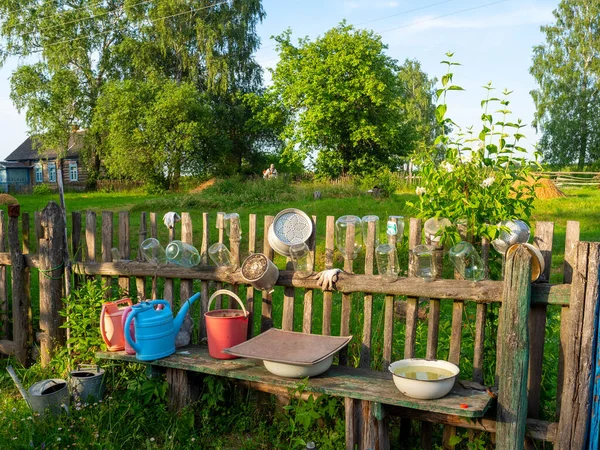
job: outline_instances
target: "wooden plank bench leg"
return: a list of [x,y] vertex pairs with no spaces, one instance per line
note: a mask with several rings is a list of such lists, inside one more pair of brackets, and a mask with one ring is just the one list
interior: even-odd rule
[[186,407],[198,400],[200,395],[201,387],[200,379],[203,375],[190,371],[180,369],[166,368],[166,376],[169,387],[169,409],[173,412],[180,412]]

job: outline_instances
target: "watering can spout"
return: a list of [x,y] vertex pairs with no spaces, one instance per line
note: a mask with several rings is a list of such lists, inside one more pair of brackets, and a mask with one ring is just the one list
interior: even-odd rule
[[196,293],[185,302],[182,306],[177,316],[174,320],[173,325],[174,333],[177,334],[182,326],[184,319],[188,311],[190,306],[200,297],[200,293]]

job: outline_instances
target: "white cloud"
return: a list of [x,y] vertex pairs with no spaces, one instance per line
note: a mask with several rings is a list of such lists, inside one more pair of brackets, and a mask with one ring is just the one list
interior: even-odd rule
[[386,1],[382,0],[369,1],[361,0],[351,0],[347,1],[344,1],[344,10],[366,9],[364,8],[373,9],[388,9],[395,8],[399,6],[399,2],[391,0]]
[[392,27],[380,31],[381,35],[393,32],[398,35],[414,34],[435,29],[479,29],[510,28],[524,25],[543,24],[553,21],[552,7],[548,6],[534,5],[528,5],[517,9],[495,14],[487,14],[483,11],[477,14],[470,15],[466,14],[457,14],[453,16],[441,17],[434,15],[426,15],[417,17],[410,22],[400,25],[396,28]]

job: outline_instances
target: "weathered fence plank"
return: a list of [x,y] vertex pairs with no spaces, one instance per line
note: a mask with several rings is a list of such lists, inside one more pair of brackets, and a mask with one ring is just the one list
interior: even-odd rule
[[504,301],[502,312],[504,319],[503,339],[501,341],[503,359],[499,360],[499,387],[497,417],[497,449],[502,450],[523,448],[527,410],[527,383],[529,359],[529,343],[528,322],[531,288],[531,256],[524,246],[519,246],[515,252],[510,255],[506,263]]
[[569,316],[569,330],[565,355],[564,380],[556,448],[562,450],[584,448],[588,436],[591,404],[591,371],[594,361],[595,351],[593,347],[598,303],[598,292],[600,256],[600,243],[579,242],[577,246],[577,262],[574,270],[572,284],[572,292]]
[[[130,260],[130,226],[129,213],[126,211],[120,211],[118,218],[118,248],[121,259],[126,260]],[[125,296],[128,296],[130,292],[130,281],[128,277],[119,277],[118,284]]]
[[[200,327],[200,332],[199,334],[201,339],[205,339],[207,337],[206,332],[206,322],[204,314],[208,311],[209,293],[209,285],[208,281],[203,280],[201,284],[201,304],[199,321]],[[209,217],[208,213],[203,213],[202,218],[202,232],[201,255],[201,263],[207,266],[209,261],[208,251],[210,238],[209,221]]]
[[[141,248],[142,248],[142,244],[147,238],[147,216],[146,212],[140,212],[140,225],[138,235],[138,251],[137,260],[143,263],[144,257]],[[142,301],[146,300],[146,277],[136,277],[135,283],[136,285],[136,292],[138,301]]]
[[[579,222],[573,221],[567,221],[566,229],[565,250],[563,273],[563,283],[572,283],[574,269],[576,265],[577,253],[577,243],[579,242],[580,230],[580,226]],[[556,419],[560,418],[560,412],[564,378],[564,363],[569,331],[569,307],[566,305],[561,308],[559,358],[558,363],[557,384]]]
[[[10,339],[12,334],[10,326],[7,281],[7,269],[5,265],[1,265],[0,268],[0,319],[2,322],[2,337],[5,339]],[[0,252],[7,252],[7,241],[6,222],[5,211],[0,209]]]
[[59,328],[63,321],[59,313],[61,306],[62,289],[64,269],[64,220],[61,208],[55,202],[50,202],[42,212],[41,217],[41,225],[44,231],[43,237],[39,242],[40,267],[39,274],[41,346],[40,350],[42,366],[46,366],[51,360],[57,348],[64,343],[64,330]]
[[[102,211],[102,262],[112,262],[113,231],[114,226],[113,223],[113,211]],[[106,290],[106,297],[109,298],[112,296],[112,276],[104,276],[103,279]]]
[[[262,304],[261,327],[261,332],[273,327],[272,312],[272,295],[262,290]],[[268,215],[264,217],[263,244],[263,252],[268,258],[272,260],[274,256],[274,252],[268,241],[268,231],[274,220],[274,216]]]
[[[333,269],[334,236],[335,220],[335,216],[327,216],[326,221],[325,257],[325,270]],[[323,291],[323,309],[322,332],[323,335],[331,335],[331,321],[332,311],[333,293],[330,291]]]
[[[248,332],[247,336],[249,340],[254,336],[254,316],[256,307],[255,306],[256,291],[252,285],[248,285],[246,291],[246,307],[249,314]],[[249,214],[249,228],[248,251],[250,255],[256,252],[256,242],[257,220],[256,214]]]
[[[305,289],[304,295],[303,312],[302,332],[308,334],[312,333],[313,305],[313,289]],[[312,233],[307,243],[310,251],[313,264],[316,264],[316,255],[315,251],[316,247],[316,231],[317,217],[313,215],[312,217],[313,227]]]
[[[544,353],[545,332],[546,324],[547,309],[546,305],[532,305],[529,318],[529,335],[530,350],[528,388],[528,417],[535,418],[539,418],[540,408],[542,368]],[[552,259],[552,244],[554,232],[554,224],[550,222],[537,222],[535,230],[534,245],[538,247],[544,257],[545,269],[541,277],[542,281],[549,282]]]
[[[187,345],[191,342],[193,323],[191,316],[192,308],[190,308],[186,314],[182,325],[176,337],[176,347],[181,347]],[[182,242],[193,245],[193,227],[191,217],[188,212],[182,212],[181,217],[181,238]],[[183,304],[183,303],[193,295],[193,280],[182,279],[180,283],[180,308]]]

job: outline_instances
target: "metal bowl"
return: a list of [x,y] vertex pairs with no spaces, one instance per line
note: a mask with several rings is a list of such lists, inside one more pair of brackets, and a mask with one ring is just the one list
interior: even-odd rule
[[272,224],[268,231],[268,241],[273,250],[283,256],[290,257],[289,248],[292,245],[299,244],[307,242],[313,231],[313,223],[311,219],[307,214],[300,210],[295,208],[289,208],[281,211],[276,215]]
[[494,239],[491,243],[495,250],[502,254],[505,254],[510,246],[520,243],[527,243],[530,237],[530,228],[526,223],[520,220],[516,220],[512,221],[504,221],[498,225],[506,227],[511,231],[501,231],[497,239]]
[[545,270],[545,262],[542,254],[540,250],[536,247],[527,243],[522,244],[517,244],[510,246],[506,252],[506,260],[518,247],[518,245],[524,245],[530,253],[532,258],[531,263],[531,281],[533,282],[537,280]]
[[[419,399],[435,399],[443,397],[451,391],[460,372],[459,368],[455,365],[449,362],[442,360],[430,360],[415,358],[398,360],[390,364],[389,369],[392,373],[394,382],[398,390],[403,394],[409,397]],[[409,378],[398,373],[401,369],[410,367],[427,367],[443,369],[453,374],[447,377],[433,380],[431,379]]]

